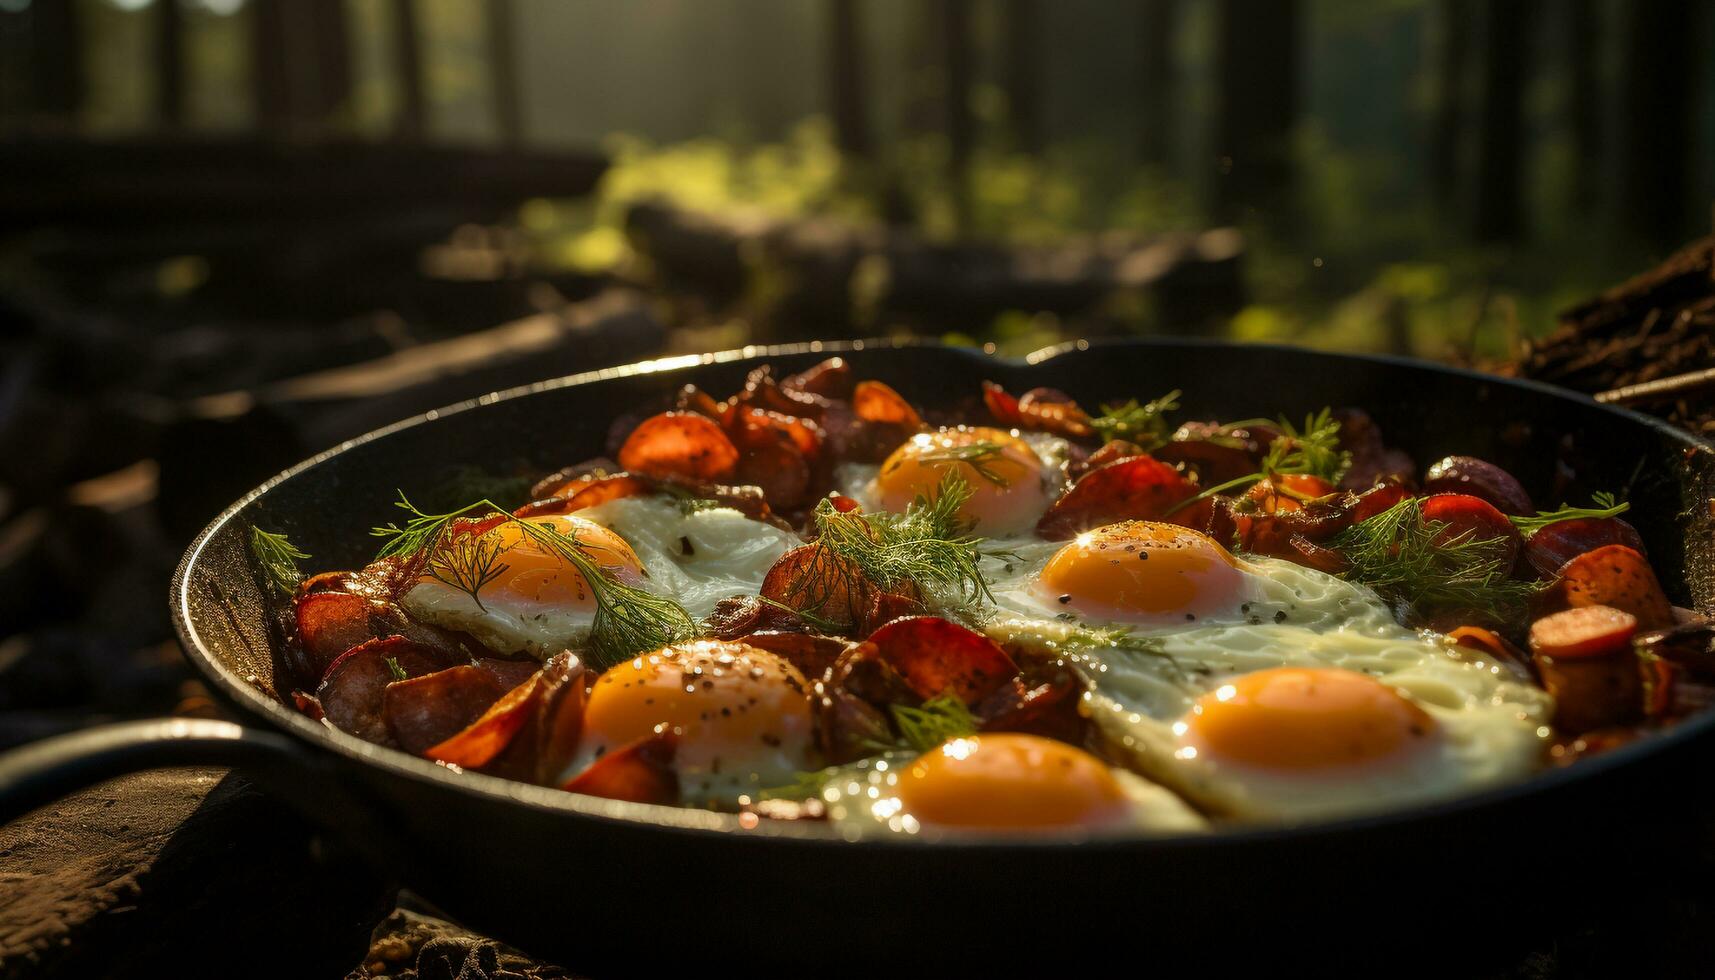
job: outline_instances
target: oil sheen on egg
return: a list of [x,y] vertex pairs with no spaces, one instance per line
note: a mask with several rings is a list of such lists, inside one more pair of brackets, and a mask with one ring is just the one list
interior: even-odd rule
[[674,760],[683,804],[729,809],[767,789],[791,783],[799,773],[814,768],[813,724],[807,684],[797,669],[778,655],[743,643],[706,640],[679,644],[620,663],[604,672],[590,689],[577,757],[562,782],[604,755],[642,738],[670,730],[681,736]]
[[1114,768],[1087,752],[1058,741],[1027,734],[985,733],[952,739],[918,756],[897,753],[827,770],[821,794],[830,821],[848,838],[887,835],[941,836],[951,834],[1095,836],[1118,833],[1189,833],[1206,829],[1206,821],[1172,793],[1126,770]]
[[1057,438],[987,427],[961,426],[917,434],[894,451],[880,466],[843,465],[834,478],[840,492],[857,500],[866,510],[902,513],[916,498],[932,496],[946,475],[955,473],[970,487],[972,495],[960,511],[976,533],[993,539],[1029,533],[1063,485],[1067,443]]
[[[1131,523],[1099,529],[1070,544],[1014,544],[1015,558],[993,584],[999,607],[985,627],[999,641],[1057,649],[1076,664],[1090,686],[1084,705],[1112,755],[1215,815],[1243,820],[1290,821],[1382,809],[1450,796],[1523,776],[1541,765],[1553,699],[1504,666],[1472,658],[1437,635],[1405,630],[1373,591],[1282,560],[1234,557],[1199,534]],[[1290,765],[1260,749],[1278,744],[1304,750]],[[1351,738],[1328,740],[1316,732],[1346,732]]]
[[[577,514],[506,521],[478,536],[465,536],[440,544],[436,557],[402,599],[405,610],[423,621],[468,633],[498,653],[525,653],[544,659],[587,637],[595,612],[594,597],[582,572],[558,548],[531,534],[525,524],[575,543],[578,551],[606,573],[630,585],[643,585],[647,576],[637,554],[622,536]],[[481,582],[474,592],[464,586]]]

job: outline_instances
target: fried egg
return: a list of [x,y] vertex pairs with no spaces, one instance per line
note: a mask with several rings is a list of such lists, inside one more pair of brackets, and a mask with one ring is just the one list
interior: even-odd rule
[[545,659],[587,636],[595,613],[595,599],[581,569],[555,547],[530,534],[526,524],[561,536],[604,572],[627,584],[641,585],[645,578],[644,566],[625,538],[585,517],[575,514],[504,521],[481,535],[459,537],[438,546],[436,555],[401,601],[413,617],[450,629],[465,631],[497,653],[525,653]]
[[1002,643],[1049,648],[1075,664],[1089,686],[1082,707],[1095,724],[1110,755],[1215,815],[1244,821],[1297,820],[1362,812],[1451,796],[1525,775],[1542,763],[1553,699],[1505,666],[1476,659],[1436,634],[1406,630],[1370,589],[1283,560],[1233,556],[1210,538],[1185,528],[1129,521],[1094,530],[1069,543],[1008,542],[1015,556],[992,582],[997,604],[984,629]]
[[847,464],[836,473],[836,488],[857,500],[865,509],[903,513],[916,498],[933,496],[946,474],[957,474],[971,489],[971,498],[961,507],[961,515],[973,523],[973,532],[992,538],[1028,533],[1058,494],[1063,481],[1067,444],[1062,439],[994,428],[961,426],[920,433],[899,446],[879,467]]
[[791,782],[798,773],[814,768],[812,715],[806,680],[793,665],[776,654],[738,642],[706,640],[679,644],[620,663],[604,672],[593,684],[585,710],[578,753],[561,783],[606,754],[649,735],[672,731],[681,736],[674,760],[683,804],[727,809],[767,788]]
[[971,833],[1023,835],[1049,833],[1095,835],[1119,831],[1169,833],[1204,830],[1207,822],[1174,794],[1128,771],[1113,768],[1089,753],[1065,743],[1029,734],[986,733],[952,739],[916,757],[895,753],[826,771],[820,795],[832,823],[848,838],[887,834],[928,835]]
[[[708,616],[722,597],[757,593],[768,568],[788,549],[802,542],[792,533],[749,518],[736,510],[658,495],[617,499],[567,515],[529,518],[525,521],[576,539],[583,554],[621,581],[677,600],[697,620]],[[430,567],[403,599],[407,610],[425,621],[468,633],[498,653],[526,653],[543,659],[584,641],[594,620],[595,601],[582,574],[551,547],[531,538],[518,521],[507,521],[474,540],[458,542],[457,548],[488,550],[487,564],[499,574],[472,593],[444,561]]]

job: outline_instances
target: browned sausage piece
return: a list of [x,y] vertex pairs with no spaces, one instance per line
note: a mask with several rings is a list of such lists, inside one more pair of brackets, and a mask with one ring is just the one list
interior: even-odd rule
[[1635,720],[1640,713],[1642,687],[1638,663],[1630,645],[1639,623],[1633,615],[1611,607],[1592,605],[1567,610],[1538,619],[1531,627],[1530,642],[1533,659],[1546,689],[1557,699],[1556,724],[1563,732],[1576,733]]

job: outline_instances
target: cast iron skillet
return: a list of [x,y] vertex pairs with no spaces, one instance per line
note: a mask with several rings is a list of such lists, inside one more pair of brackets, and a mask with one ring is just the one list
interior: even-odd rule
[[891,344],[814,345],[670,359],[542,383],[430,413],[339,446],[271,480],[220,515],[190,547],[172,583],[171,608],[188,657],[249,726],[182,721],[118,725],[39,743],[0,761],[0,820],[83,784],[130,769],[190,763],[235,763],[466,923],[545,956],[600,974],[658,973],[666,964],[785,969],[814,974],[1045,965],[1062,971],[1081,962],[1323,964],[1397,946],[1391,969],[1427,964],[1426,954],[1510,942],[1539,911],[1561,916],[1608,902],[1629,868],[1650,868],[1678,845],[1679,817],[1704,803],[1696,767],[1713,755],[1715,712],[1578,766],[1437,806],[1300,828],[1235,831],[1195,838],[847,843],[820,825],[771,824],[743,830],[731,816],[604,801],[442,768],[317,724],[279,701],[260,598],[244,553],[251,524],[290,534],[323,569],[361,566],[396,489],[426,491],[466,464],[546,470],[597,454],[615,414],[659,404],[686,381],[723,394],[763,362],[789,373],[837,351],[918,403],[948,406],[993,379],[1018,392],[1040,384],[1070,391],[1087,405],[1183,388],[1184,418],[1299,414],[1326,405],[1363,407],[1422,463],[1454,451],[1490,458],[1517,475],[1541,498],[1629,487],[1634,519],[1675,599],[1708,612],[1715,606],[1709,498],[1715,495],[1715,451],[1661,422],[1548,387],[1404,360],[1178,340],[1062,346],[1014,362],[967,349]]

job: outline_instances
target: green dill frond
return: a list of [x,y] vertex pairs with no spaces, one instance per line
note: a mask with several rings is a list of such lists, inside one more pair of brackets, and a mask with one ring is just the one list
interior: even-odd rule
[[1217,494],[1249,486],[1278,475],[1312,475],[1336,484],[1351,464],[1351,453],[1341,448],[1339,439],[1340,423],[1333,419],[1329,408],[1325,407],[1318,412],[1307,415],[1303,427],[1296,427],[1283,416],[1275,420],[1253,419],[1224,424],[1219,431],[1223,432],[1260,425],[1271,425],[1283,433],[1273,441],[1257,472],[1212,486],[1168,509],[1169,515]]
[[1010,487],[1010,480],[993,468],[996,461],[1005,459],[1005,447],[993,441],[980,440],[966,445],[943,447],[921,455],[918,461],[926,463],[944,462],[951,463],[964,463],[972,467],[979,477],[989,483],[1001,488]]
[[1423,616],[1436,612],[1460,612],[1493,622],[1506,622],[1521,616],[1537,587],[1511,578],[1506,542],[1493,538],[1480,538],[1469,532],[1443,540],[1450,526],[1446,522],[1422,520],[1421,498],[1410,498],[1339,533],[1326,544],[1344,557],[1351,567],[1341,577],[1368,586],[1396,607],[1404,606]]
[[903,744],[918,752],[926,752],[951,739],[975,734],[978,730],[977,722],[961,699],[956,695],[949,692],[927,700],[918,707],[896,704],[889,707]]
[[945,473],[932,496],[919,496],[902,515],[879,513],[840,513],[826,499],[818,504],[814,513],[818,546],[849,563],[874,586],[894,591],[905,583],[945,589],[967,602],[993,598],[979,565],[983,558],[1000,556],[982,549],[983,539],[969,534],[969,524],[960,514],[960,509],[970,498],[973,489],[954,471]]
[[1533,516],[1510,516],[1509,520],[1523,534],[1528,536],[1552,524],[1573,519],[1600,519],[1616,517],[1630,509],[1629,502],[1616,499],[1615,495],[1607,492],[1592,493],[1595,508],[1581,508],[1564,505],[1552,512],[1539,512]]
[[500,543],[489,535],[465,535],[445,546],[436,548],[425,568],[431,576],[469,595],[480,609],[484,609],[479,590],[496,579],[511,567],[506,563],[499,561]]
[[1140,404],[1134,399],[1118,406],[1105,404],[1101,406],[1102,414],[1090,419],[1090,425],[1101,437],[1104,443],[1123,439],[1149,449],[1166,442],[1169,434],[1169,425],[1165,414],[1179,409],[1180,390],[1176,389],[1156,399]]
[[756,596],[764,604],[795,616],[814,629],[826,635],[837,635],[843,628],[842,624],[818,615],[811,609],[798,608],[765,596]]
[[578,570],[588,585],[596,608],[585,658],[602,670],[639,652],[656,649],[697,635],[697,623],[677,601],[619,581],[610,570],[585,553],[575,534],[563,532],[557,527],[515,518],[490,500],[482,499],[450,513],[434,515],[422,513],[402,492],[395,505],[412,516],[403,527],[393,524],[372,529],[374,536],[389,538],[376,558],[414,555],[428,548],[436,548],[428,568],[433,576],[475,596],[475,591],[506,569],[497,563],[499,548],[484,549],[467,540],[440,550],[441,537],[452,520],[468,514],[493,512],[518,525],[525,535]]
[[391,676],[394,681],[401,681],[406,680],[409,676],[407,672],[399,663],[396,657],[387,657],[384,661],[387,668]]
[[699,496],[690,489],[671,481],[662,481],[658,487],[658,491],[672,498],[683,514],[687,516],[696,513],[728,506],[717,500]]
[[758,792],[757,797],[761,801],[774,800],[785,800],[800,801],[820,798],[827,784],[842,773],[841,767],[830,767],[820,770],[797,772],[791,782],[778,786],[765,788]]
[[250,549],[269,585],[283,595],[289,596],[295,593],[303,577],[295,561],[312,557],[292,544],[285,534],[268,532],[252,525],[250,539]]

